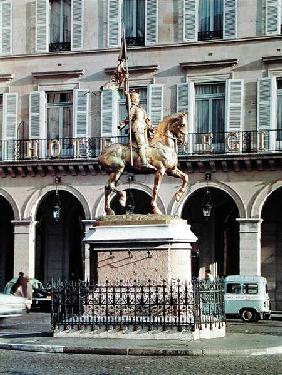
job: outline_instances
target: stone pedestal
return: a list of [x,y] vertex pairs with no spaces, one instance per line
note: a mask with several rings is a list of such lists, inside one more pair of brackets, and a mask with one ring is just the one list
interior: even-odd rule
[[120,215],[118,216],[107,216],[96,221],[94,226],[88,230],[84,241],[90,245],[90,251],[97,252],[97,272],[98,282],[102,284],[106,280],[112,281],[123,280],[130,281],[137,280],[142,282],[164,280],[171,281],[172,279],[191,280],[191,244],[197,240],[186,221],[179,218],[162,215]]

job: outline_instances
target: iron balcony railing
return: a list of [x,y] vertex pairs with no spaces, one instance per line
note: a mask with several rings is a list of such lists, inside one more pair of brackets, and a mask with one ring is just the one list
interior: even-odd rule
[[198,32],[198,40],[200,41],[216,39],[222,39],[223,37],[223,30],[214,30],[212,31],[206,31]]
[[225,320],[224,312],[223,281],[219,279],[212,282],[195,280],[189,283],[177,281],[169,283],[165,281],[155,283],[149,280],[145,283],[120,281],[116,283],[106,282],[102,284],[81,281],[52,282],[52,303],[51,314],[53,330],[83,330],[87,329],[93,331],[125,330],[164,331],[172,330],[177,331],[192,331],[203,328],[205,326],[216,324],[220,326]]
[[[100,155],[104,148],[113,143],[128,143],[128,136],[119,136],[117,137],[102,137],[80,138],[40,139],[10,140],[0,141],[0,160],[4,161],[23,160],[50,159],[80,159],[95,158]],[[183,146],[178,146],[178,154],[184,156],[222,154],[263,153],[278,152],[282,152],[282,130],[272,130],[270,131],[256,131],[204,133],[189,133],[187,139],[187,144]]]

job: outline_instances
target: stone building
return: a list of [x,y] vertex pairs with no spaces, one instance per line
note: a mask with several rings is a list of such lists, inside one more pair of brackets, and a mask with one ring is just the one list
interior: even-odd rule
[[[282,105],[281,0],[0,0],[0,124],[2,136],[0,170],[0,286],[21,270],[45,282],[52,278],[95,278],[98,266],[97,257],[84,246],[81,240],[94,219],[103,214],[103,197],[106,174],[97,166],[97,156],[105,144],[115,141],[120,134],[117,125],[126,115],[124,98],[120,92],[99,89],[109,80],[114,71],[119,51],[122,20],[125,26],[131,87],[140,92],[143,105],[155,124],[164,116],[181,110],[189,113],[189,138],[187,146],[179,151],[179,166],[189,174],[189,188],[184,198],[176,204],[172,196],[180,183],[172,177],[165,177],[160,190],[159,207],[162,212],[187,219],[199,240],[193,251],[193,273],[202,276],[206,267],[215,275],[240,274],[261,274],[267,277],[274,309],[282,309],[282,153]],[[132,182],[126,173],[120,179],[119,186],[128,192],[135,205],[134,213],[149,213],[149,197],[152,190],[153,174],[138,174]],[[114,198],[111,205],[119,212],[123,211]],[[146,268],[146,259],[137,266]],[[58,214],[59,205],[59,221],[52,214]]]

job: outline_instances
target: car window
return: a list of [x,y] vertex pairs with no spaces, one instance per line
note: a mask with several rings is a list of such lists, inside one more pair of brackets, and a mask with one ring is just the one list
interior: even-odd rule
[[243,284],[243,293],[246,294],[258,294],[258,285],[254,283],[245,283],[247,284]]
[[227,283],[226,287],[226,291],[227,293],[240,294],[241,292],[241,284],[235,283]]

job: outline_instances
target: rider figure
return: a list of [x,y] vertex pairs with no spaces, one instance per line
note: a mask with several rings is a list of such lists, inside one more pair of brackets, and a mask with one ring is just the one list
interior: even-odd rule
[[[139,93],[134,90],[130,92],[129,112],[132,134],[133,132],[135,142],[136,142],[141,160],[142,167],[146,168],[150,168],[150,164],[149,166],[146,155],[146,150],[149,145],[148,138],[148,130],[152,130],[152,125],[151,121],[148,117],[145,110],[139,105],[140,99]],[[121,124],[119,127],[121,129],[124,125]]]

